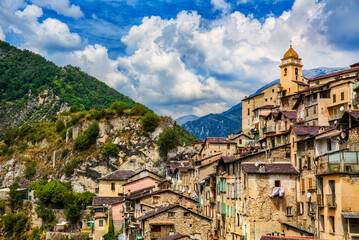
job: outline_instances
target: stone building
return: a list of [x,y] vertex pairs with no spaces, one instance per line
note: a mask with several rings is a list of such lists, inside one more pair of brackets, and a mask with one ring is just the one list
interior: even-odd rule
[[206,158],[217,154],[221,154],[226,156],[233,155],[236,153],[236,149],[237,143],[233,141],[228,140],[224,138],[218,137],[207,137],[204,142],[202,148],[199,153],[200,159]]
[[174,233],[179,232],[185,235],[189,235],[191,238],[203,240],[211,239],[211,224],[212,220],[180,205],[171,204],[167,206],[161,206],[150,212],[136,219],[140,223],[141,229],[141,234],[145,240],[150,239],[157,239],[171,234],[169,233]]
[[262,235],[281,231],[281,224],[278,222],[279,220],[292,225],[296,225],[296,214],[295,209],[297,204],[296,197],[297,180],[299,172],[291,163],[249,163],[241,162],[242,196],[242,206],[241,210],[242,226],[242,234],[249,240],[259,240]]

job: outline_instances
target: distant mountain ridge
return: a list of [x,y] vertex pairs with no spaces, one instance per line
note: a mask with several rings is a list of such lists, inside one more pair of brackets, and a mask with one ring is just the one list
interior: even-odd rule
[[[242,104],[241,102],[226,111],[218,114],[209,114],[192,121],[185,122],[182,126],[189,132],[194,135],[199,139],[203,140],[207,137],[227,137],[228,133],[236,133],[241,130],[242,122]],[[318,67],[320,68],[308,69],[303,70],[303,76],[311,78],[321,75],[343,70],[348,68],[342,67],[333,68],[323,67]],[[267,88],[280,83],[280,79],[276,79],[260,88],[252,94],[253,96],[258,95],[262,91]]]
[[176,124],[179,124],[181,126],[187,122],[189,121],[193,121],[198,119],[199,117],[195,115],[186,115],[181,117],[180,117],[174,120],[178,123]]

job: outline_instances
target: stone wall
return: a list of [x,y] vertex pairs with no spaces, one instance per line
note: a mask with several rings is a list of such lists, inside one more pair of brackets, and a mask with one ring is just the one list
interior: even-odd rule
[[[175,208],[145,220],[144,225],[144,239],[150,239],[151,231],[150,223],[161,223],[165,224],[172,223],[174,224],[174,232],[179,232],[201,240],[210,239],[211,225],[211,220],[197,215],[192,213],[188,216],[184,216],[184,212],[189,212],[181,207],[177,207]],[[173,212],[175,213],[174,217],[169,217],[167,212]]]
[[146,197],[141,199],[140,202],[151,206],[166,206],[172,204],[178,204],[182,206],[192,210],[192,211],[196,211],[197,209],[197,205],[196,201],[186,198],[174,193],[170,192],[163,192],[165,193],[156,194],[157,197],[158,195],[158,202],[156,203],[153,202],[153,197],[151,196]]

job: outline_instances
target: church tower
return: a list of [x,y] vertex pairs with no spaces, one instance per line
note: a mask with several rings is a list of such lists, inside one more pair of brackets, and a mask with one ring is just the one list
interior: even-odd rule
[[301,58],[299,58],[297,52],[292,48],[292,44],[290,44],[290,47],[281,60],[281,65],[279,66],[281,70],[281,72],[280,83],[282,88],[283,94],[282,96],[290,95],[295,93],[295,92],[299,91],[299,87],[298,82],[302,82],[302,69],[303,65],[301,65]]

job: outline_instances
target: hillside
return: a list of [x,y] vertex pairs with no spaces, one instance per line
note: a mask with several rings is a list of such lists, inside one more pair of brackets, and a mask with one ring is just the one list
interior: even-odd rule
[[39,55],[26,50],[21,50],[5,42],[0,41],[0,132],[3,132],[7,127],[20,125],[25,122],[33,123],[40,120],[50,120],[60,112],[68,110],[70,106],[77,105],[83,110],[108,108],[113,102],[118,101],[126,103],[128,108],[132,107],[136,103],[131,99],[93,77],[83,72],[78,68],[73,66],[59,67]]
[[[210,114],[197,119],[193,121],[188,121],[182,125],[185,129],[200,139],[203,140],[208,136],[226,137],[229,133],[236,133],[241,130],[242,122],[242,103],[239,103],[228,110],[219,114]],[[340,68],[333,68],[322,67],[318,68],[303,70],[303,76],[308,77],[314,77],[325,74],[346,69],[342,67]],[[279,78],[273,81],[260,88],[251,95],[255,96],[265,89],[269,87],[279,83],[280,82]],[[221,122],[228,123],[223,125],[216,125]]]

